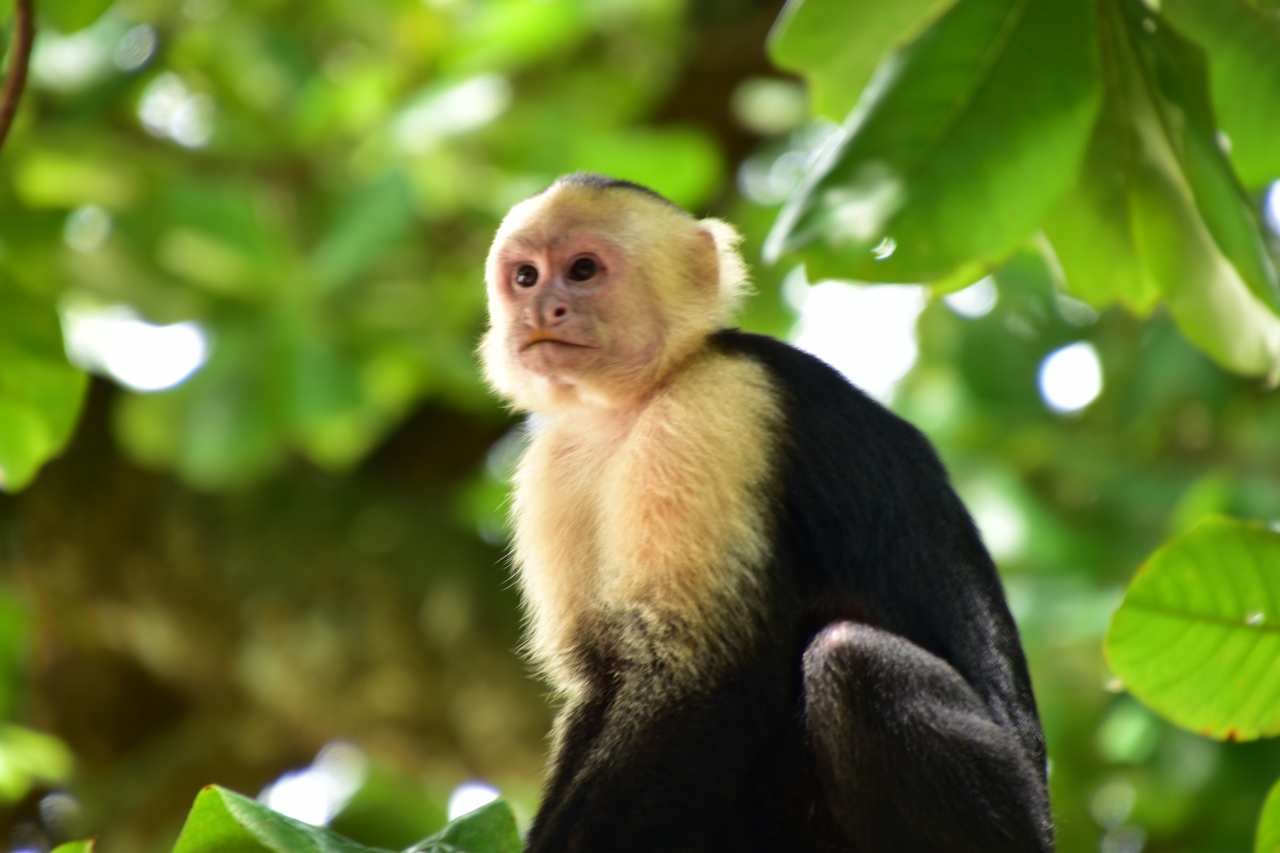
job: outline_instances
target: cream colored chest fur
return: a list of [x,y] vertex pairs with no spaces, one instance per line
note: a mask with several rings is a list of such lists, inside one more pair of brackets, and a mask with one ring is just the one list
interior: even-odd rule
[[622,611],[655,621],[674,615],[696,628],[688,650],[690,657],[734,646],[724,629],[752,622],[735,613],[758,598],[772,531],[768,506],[773,492],[781,414],[772,379],[759,363],[746,359],[706,351],[638,412],[626,416],[597,412],[552,417],[537,429],[517,471],[514,507],[516,564],[529,615],[532,653],[555,682],[566,688],[566,661],[576,629],[584,619]]

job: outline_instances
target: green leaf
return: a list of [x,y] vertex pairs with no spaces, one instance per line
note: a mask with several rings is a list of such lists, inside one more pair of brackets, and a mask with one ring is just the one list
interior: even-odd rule
[[1248,740],[1280,733],[1280,594],[1280,534],[1259,524],[1213,517],[1159,549],[1137,573],[1111,623],[1105,642],[1107,660],[1132,694],[1179,726],[1219,739]]
[[522,846],[514,815],[509,805],[504,800],[496,800],[454,820],[438,833],[408,849],[405,853],[481,853],[520,853]]
[[[282,815],[255,801],[218,786],[208,786],[198,795],[172,853],[366,853],[382,849],[363,846],[322,827],[314,826]],[[408,849],[414,853],[520,853],[521,842],[511,808],[504,801],[495,801],[453,821],[438,833]]]
[[98,20],[105,11],[113,4],[114,0],[55,0],[55,2],[35,3],[35,7],[41,16],[57,30],[65,35],[88,27]]
[[1275,275],[1247,201],[1212,139],[1212,122],[1203,92],[1203,68],[1194,48],[1153,18],[1134,0],[1109,0],[1098,20],[1105,91],[1103,109],[1088,151],[1079,184],[1046,219],[1045,230],[1070,290],[1096,305],[1118,301],[1137,311],[1147,311],[1161,293],[1183,333],[1227,369],[1248,374],[1272,373],[1280,361],[1280,319],[1266,306],[1275,302]]
[[814,112],[839,120],[855,106],[858,94],[887,52],[908,42],[954,4],[955,0],[898,0],[886,3],[881,0],[789,0],[770,33],[767,46],[771,58],[778,66],[802,74],[809,83]]
[[1162,15],[1205,48],[1209,55],[1211,92],[1219,125],[1230,140],[1230,158],[1242,182],[1249,187],[1258,188],[1280,176],[1280,110],[1275,106],[1280,100],[1280,21],[1243,0],[1164,0],[1160,7]]
[[208,786],[196,798],[172,853],[367,853],[378,848],[368,848],[346,839],[327,829],[311,825],[282,815],[255,801],[218,786]]
[[72,435],[87,388],[87,376],[69,364],[64,353],[58,316],[52,308],[19,291],[11,284],[0,282],[0,489],[15,491],[25,487],[44,463],[61,451]]
[[1264,804],[1260,821],[1258,825],[1254,853],[1280,853],[1280,782],[1277,782],[1272,788]]
[[1161,288],[1139,252],[1135,203],[1132,197],[1140,180],[1149,179],[1144,171],[1126,172],[1126,167],[1134,163],[1131,152],[1136,143],[1129,117],[1116,102],[1108,100],[1096,127],[1082,169],[1080,182],[1047,217],[1043,228],[1070,293],[1100,308],[1116,301],[1141,315],[1147,313],[1159,298]]
[[1096,114],[1099,89],[1092,32],[1092,5],[1074,0],[960,0],[911,44],[890,56],[878,70],[832,145],[826,149],[781,213],[766,247],[767,257],[802,248],[810,278],[842,277],[881,282],[933,281],[955,286],[970,282],[1000,262],[1036,229],[1047,210],[1074,184]]
[[1145,7],[1136,0],[1121,0],[1117,5],[1127,12],[1128,35],[1141,59],[1139,65],[1152,92],[1163,127],[1180,158],[1198,209],[1221,252],[1227,258],[1256,297],[1275,312],[1280,310],[1280,290],[1258,221],[1227,160],[1217,144],[1208,92],[1207,72],[1203,52],[1160,21],[1149,34]]

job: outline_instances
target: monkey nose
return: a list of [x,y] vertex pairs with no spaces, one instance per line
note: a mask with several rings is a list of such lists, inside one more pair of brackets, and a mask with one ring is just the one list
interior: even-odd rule
[[543,327],[551,327],[556,325],[565,320],[569,314],[568,306],[562,303],[551,303],[540,306],[535,313],[538,320]]

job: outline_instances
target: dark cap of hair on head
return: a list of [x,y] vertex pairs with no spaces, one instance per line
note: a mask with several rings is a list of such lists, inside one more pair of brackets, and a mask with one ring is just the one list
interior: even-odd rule
[[624,189],[645,195],[678,209],[683,210],[679,205],[657,192],[646,186],[633,182],[590,172],[576,172],[559,177],[551,187],[565,185],[578,186],[599,189]]

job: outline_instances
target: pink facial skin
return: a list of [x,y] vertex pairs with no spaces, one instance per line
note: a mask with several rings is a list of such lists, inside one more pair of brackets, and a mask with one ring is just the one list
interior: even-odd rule
[[611,387],[625,387],[628,374],[636,374],[652,364],[662,338],[662,324],[643,276],[631,266],[628,256],[613,240],[590,228],[571,228],[555,232],[540,227],[512,234],[499,253],[492,295],[502,303],[503,313],[512,318],[506,343],[509,361],[521,371],[562,389],[581,386],[595,378],[612,377]]

